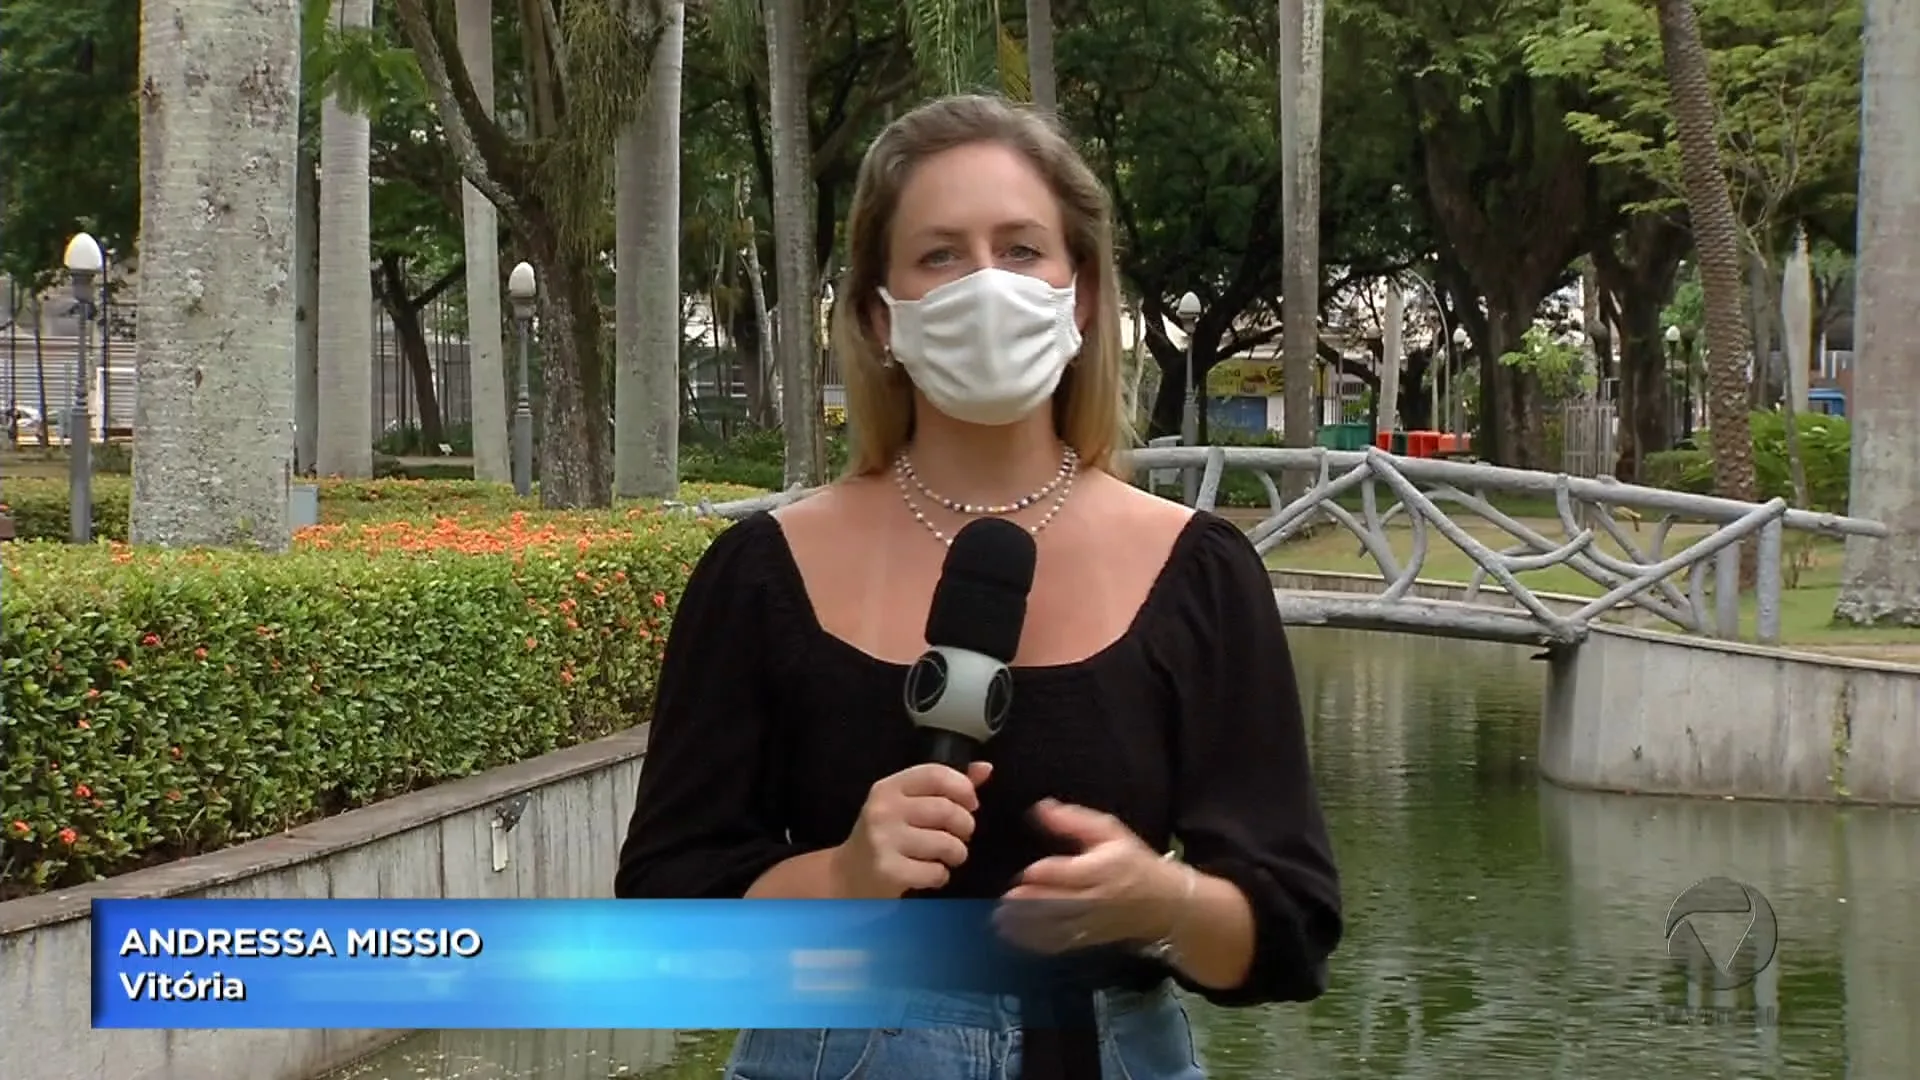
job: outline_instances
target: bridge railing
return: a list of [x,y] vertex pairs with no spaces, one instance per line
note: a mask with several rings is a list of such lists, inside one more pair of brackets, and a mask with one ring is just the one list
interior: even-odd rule
[[[1884,524],[1846,516],[1795,510],[1778,498],[1759,504],[1594,479],[1475,463],[1395,456],[1380,450],[1340,451],[1321,448],[1199,447],[1153,446],[1131,451],[1126,464],[1140,476],[1200,470],[1195,507],[1213,510],[1227,469],[1252,471],[1266,490],[1269,514],[1247,531],[1255,547],[1265,555],[1323,519],[1348,529],[1378,569],[1385,586],[1370,604],[1409,602],[1437,534],[1474,563],[1465,604],[1443,605],[1422,617],[1471,635],[1484,632],[1485,606],[1474,603],[1490,580],[1537,625],[1541,639],[1577,643],[1591,621],[1623,607],[1637,607],[1685,631],[1732,639],[1740,637],[1739,555],[1741,542],[1758,536],[1757,632],[1760,642],[1779,642],[1786,529],[1836,537],[1889,535]],[[1548,603],[1517,576],[1562,565],[1594,583],[1602,593],[1571,612]],[[1560,536],[1550,536],[1495,506],[1497,495],[1552,499]],[[809,491],[799,490],[737,502],[701,505],[700,511],[735,518],[804,498]],[[1443,503],[1492,525],[1512,542],[1496,548],[1484,542],[1441,507]],[[1706,524],[1713,528],[1669,554],[1666,549],[1676,523]],[[1275,478],[1301,472],[1311,477],[1306,491],[1288,501]],[[1411,547],[1403,559],[1396,551],[1390,530],[1404,516]],[[1638,521],[1656,519],[1645,544],[1636,538]],[[1637,523],[1632,533],[1620,523],[1623,516]],[[1343,503],[1358,495],[1358,514]]]

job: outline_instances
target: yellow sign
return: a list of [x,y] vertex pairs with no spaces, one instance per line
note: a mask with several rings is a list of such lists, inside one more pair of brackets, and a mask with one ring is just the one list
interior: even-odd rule
[[1210,397],[1255,396],[1279,396],[1282,391],[1282,365],[1278,362],[1267,362],[1248,359],[1236,359],[1219,362],[1206,375],[1206,393]]
[[839,405],[826,405],[824,411],[824,418],[827,424],[834,427],[843,426],[846,422],[846,407]]

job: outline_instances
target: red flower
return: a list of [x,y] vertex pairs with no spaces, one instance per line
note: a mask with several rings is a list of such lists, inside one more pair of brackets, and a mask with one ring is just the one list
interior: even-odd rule
[[72,827],[62,828],[58,834],[59,839],[65,844],[72,845],[76,843],[78,839],[78,834]]
[[86,799],[91,798],[93,793],[90,787],[83,783],[75,786],[74,793],[77,798]]
[[652,596],[652,602],[658,608],[664,608],[667,603],[667,599],[664,593],[660,592],[655,592]]
[[25,835],[31,832],[31,827],[27,822],[20,820],[16,820],[11,823],[11,828],[18,834]]
[[156,647],[161,644],[161,640],[157,634],[149,633],[142,638],[142,644],[149,647]]

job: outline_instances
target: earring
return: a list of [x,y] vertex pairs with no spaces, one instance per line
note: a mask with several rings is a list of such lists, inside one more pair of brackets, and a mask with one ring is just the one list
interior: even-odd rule
[[883,347],[882,366],[884,368],[890,369],[897,366],[897,361],[892,350],[890,345]]

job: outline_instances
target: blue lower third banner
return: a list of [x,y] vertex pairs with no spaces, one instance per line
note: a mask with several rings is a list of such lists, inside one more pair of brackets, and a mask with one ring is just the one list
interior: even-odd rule
[[224,900],[100,900],[93,903],[92,1014],[94,1028],[448,1028],[521,1029],[914,1027],[908,1001],[917,990],[962,988],[1021,993],[1048,979],[995,935],[993,902],[950,901],[852,902],[765,900],[676,901]]

